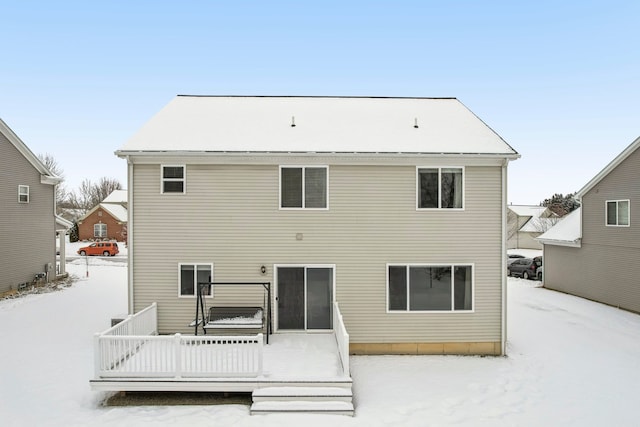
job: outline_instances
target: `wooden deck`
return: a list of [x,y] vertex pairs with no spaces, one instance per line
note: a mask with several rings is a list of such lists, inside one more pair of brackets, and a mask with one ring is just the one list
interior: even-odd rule
[[95,372],[90,384],[92,390],[123,391],[252,392],[251,414],[286,413],[317,413],[354,415],[352,384],[349,367],[349,336],[345,328],[338,306],[334,302],[333,319],[334,331],[322,333],[278,333],[271,336],[268,345],[263,334],[227,336],[194,336],[177,334],[161,336],[157,335],[157,305],[155,303],[104,332],[95,335]]
[[[297,333],[295,334],[275,334],[271,336],[270,344],[262,347],[262,369],[260,373],[245,376],[224,374],[201,376],[190,369],[186,375],[171,376],[166,366],[173,362],[159,356],[154,362],[156,372],[163,372],[155,375],[149,369],[141,370],[140,360],[152,360],[158,352],[157,346],[151,345],[141,346],[136,354],[121,362],[120,371],[126,374],[120,375],[116,372],[100,376],[90,380],[92,390],[135,391],[166,391],[251,392],[259,388],[289,385],[332,387],[351,386],[352,381],[349,375],[345,376],[334,333],[321,333],[313,334]],[[197,351],[210,358],[208,345],[197,346]],[[217,338],[207,335],[206,339]],[[217,337],[226,340],[230,337]]]

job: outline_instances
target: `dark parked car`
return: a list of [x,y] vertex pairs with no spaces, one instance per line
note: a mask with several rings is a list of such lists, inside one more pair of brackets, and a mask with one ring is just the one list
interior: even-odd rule
[[511,275],[524,278],[525,279],[535,279],[538,266],[534,259],[528,258],[519,258],[514,261],[508,265],[507,270],[507,275],[511,276]]
[[507,265],[509,265],[515,261],[515,260],[525,258],[523,255],[515,254],[508,254]]

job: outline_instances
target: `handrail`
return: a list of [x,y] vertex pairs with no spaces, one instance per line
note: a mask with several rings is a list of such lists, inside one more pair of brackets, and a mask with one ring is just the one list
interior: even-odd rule
[[333,302],[333,327],[339,354],[342,365],[344,376],[350,376],[349,355],[349,335],[346,328],[337,302]]
[[157,303],[155,302],[149,306],[135,314],[127,316],[127,318],[103,332],[98,335],[113,335],[117,336],[130,335],[157,335]]
[[155,302],[148,307],[133,315],[128,316],[125,320],[101,333],[94,334],[94,365],[96,378],[172,378],[255,377],[262,374],[263,366],[263,335],[245,336],[193,336],[177,334],[159,336],[157,330],[157,305]]

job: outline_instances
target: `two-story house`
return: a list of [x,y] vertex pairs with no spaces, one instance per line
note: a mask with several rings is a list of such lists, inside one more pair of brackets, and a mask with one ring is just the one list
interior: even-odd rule
[[640,139],[639,137],[575,194],[581,204],[581,208],[569,214],[566,218],[538,238],[544,245],[544,285],[543,286],[640,313],[640,288],[637,283],[640,272],[640,224],[633,216],[640,211]]
[[[520,155],[456,98],[178,96],[138,131],[116,154],[128,162],[129,308],[131,314],[157,301],[159,333],[192,333],[197,282],[271,282],[272,286],[274,332],[320,332],[332,330],[332,302],[338,302],[349,334],[351,354],[505,354],[506,331],[506,196],[508,163]],[[250,302],[250,291],[240,288],[227,292],[208,289],[206,300],[212,304]]]
[[38,282],[55,278],[56,254],[56,231],[58,227],[55,212],[55,186],[62,180],[53,174],[9,127],[4,121],[0,120],[0,214],[3,218],[0,222],[0,235],[2,239],[0,246],[0,294],[9,293],[34,282],[38,274]]

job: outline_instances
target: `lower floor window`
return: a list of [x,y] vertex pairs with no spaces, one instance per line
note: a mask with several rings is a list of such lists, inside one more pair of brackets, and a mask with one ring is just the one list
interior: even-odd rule
[[[212,282],[213,270],[213,264],[195,264],[181,263],[179,266],[179,296],[196,296],[197,285],[198,286],[203,283],[208,283]],[[211,285],[203,285],[202,290],[202,295],[211,296]]]
[[94,237],[101,238],[106,238],[107,236],[107,224],[99,223],[98,224],[94,224]]
[[410,265],[388,265],[388,311],[469,311],[473,309],[473,274],[471,265]]

